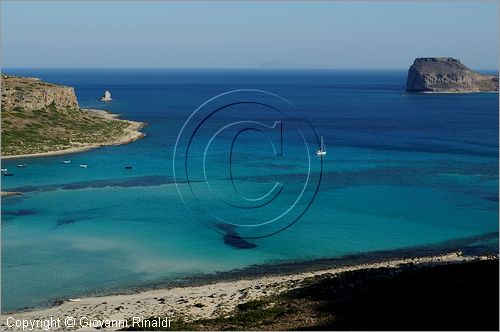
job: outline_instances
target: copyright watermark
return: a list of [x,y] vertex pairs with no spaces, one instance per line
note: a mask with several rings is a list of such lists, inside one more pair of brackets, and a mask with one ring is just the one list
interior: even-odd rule
[[260,90],[234,90],[213,97],[196,109],[185,122],[177,137],[173,160],[173,172],[178,193],[195,218],[208,227],[226,235],[243,238],[258,238],[275,234],[287,228],[300,219],[311,205],[318,191],[322,176],[322,156],[317,155],[320,139],[313,127],[301,111],[287,100],[275,94]]
[[135,317],[120,319],[99,319],[86,316],[77,317],[67,316],[68,317],[60,318],[53,317],[45,318],[41,317],[34,319],[17,319],[13,317],[7,317],[5,325],[7,328],[24,331],[45,330],[45,331],[54,330],[81,329],[79,328],[88,329],[115,328],[120,329],[124,328],[155,329],[160,328],[167,329],[171,327],[172,321],[170,317],[161,317],[144,319],[143,317]]

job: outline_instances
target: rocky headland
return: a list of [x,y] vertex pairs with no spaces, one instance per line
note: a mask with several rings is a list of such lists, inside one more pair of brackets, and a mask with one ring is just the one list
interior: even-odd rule
[[1,106],[2,143],[1,148],[2,158],[27,157],[71,153],[90,149],[105,145],[114,145],[127,143],[145,136],[139,130],[143,127],[143,123],[118,119],[112,114],[103,111],[87,110],[80,108],[73,88],[44,82],[37,78],[21,77],[2,75],[1,84],[2,99]]
[[459,93],[482,92],[493,92],[498,91],[499,83],[497,75],[488,75],[477,73],[461,63],[458,59],[447,57],[428,57],[424,58],[417,58],[409,69],[406,86],[406,90],[412,92],[443,93]]

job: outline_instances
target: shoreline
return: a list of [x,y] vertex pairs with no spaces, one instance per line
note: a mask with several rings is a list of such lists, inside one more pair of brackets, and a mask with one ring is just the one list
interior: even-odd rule
[[0,197],[7,197],[12,196],[23,195],[23,193],[22,192],[12,191],[1,191],[0,193]]
[[250,265],[229,270],[206,273],[197,273],[180,276],[174,279],[158,279],[147,282],[137,283],[110,288],[76,292],[66,297],[61,296],[48,298],[43,304],[5,311],[9,313],[17,313],[49,309],[55,307],[68,300],[69,297],[76,298],[88,298],[137,294],[155,290],[204,286],[213,284],[234,282],[244,279],[257,279],[269,277],[280,277],[284,275],[292,275],[304,273],[313,273],[324,270],[366,265],[398,260],[417,260],[423,257],[440,257],[447,254],[460,252],[465,257],[487,257],[498,254],[498,244],[486,244],[491,240],[497,241],[499,232],[491,232],[457,239],[453,239],[432,245],[422,245],[395,249],[379,250],[342,255],[337,257],[321,258],[286,261],[279,261]]
[[470,91],[466,90],[468,91],[414,91],[416,92],[410,91],[412,93],[431,94],[472,94],[477,93],[477,94],[481,93],[485,93],[489,94],[494,93],[498,94],[500,92],[498,91]]
[[382,268],[397,269],[406,266],[432,266],[466,262],[498,259],[498,254],[465,255],[460,250],[436,255],[405,258],[384,259],[372,262],[338,266],[311,271],[293,272],[285,272],[275,275],[243,276],[236,280],[229,280],[202,284],[159,288],[140,291],[134,293],[84,297],[79,299],[62,301],[59,305],[48,308],[25,311],[3,312],[2,316],[8,316],[17,319],[36,319],[40,317],[84,317],[106,319],[123,319],[135,316],[151,317],[155,316],[166,316],[188,322],[200,319],[208,319],[229,314],[240,304],[272,295],[278,295],[284,292],[297,288],[308,278],[327,275],[338,275],[345,272],[358,271]]
[[144,133],[140,132],[146,125],[147,123],[129,120],[119,119],[120,115],[103,110],[91,109],[82,109],[82,111],[92,112],[107,120],[114,120],[128,123],[128,126],[125,130],[125,135],[119,137],[107,142],[95,144],[88,144],[76,147],[60,150],[37,153],[29,154],[1,156],[1,160],[5,160],[25,158],[29,158],[44,157],[64,155],[69,154],[83,152],[105,146],[112,146],[130,143],[146,136]]
[[406,93],[415,94],[471,94],[478,93],[476,94],[484,93],[489,94],[494,93],[498,94],[499,92],[498,90],[478,91],[473,90],[453,91],[452,90],[448,91],[429,91],[427,90],[423,91],[419,91],[405,90]]

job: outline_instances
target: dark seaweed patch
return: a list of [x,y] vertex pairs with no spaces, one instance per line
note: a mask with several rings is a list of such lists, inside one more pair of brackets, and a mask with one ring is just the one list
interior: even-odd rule
[[75,219],[71,218],[64,218],[56,221],[56,227],[64,226],[65,225],[73,224],[77,221]]
[[257,245],[246,240],[240,237],[240,236],[236,231],[234,226],[227,224],[218,224],[217,227],[222,230],[226,232],[226,233],[223,238],[225,244],[232,247],[239,249],[252,249],[257,247]]
[[489,195],[487,196],[483,196],[483,199],[494,202],[498,202],[499,198],[498,195]]
[[298,169],[299,167],[298,165],[288,164],[284,165],[269,163],[265,163],[261,162],[263,163],[255,163],[248,165],[248,167],[264,169],[270,169],[277,170],[277,169],[281,170],[285,170]]
[[47,185],[37,186],[26,186],[10,189],[12,191],[17,191],[25,193],[28,192],[38,192],[53,191],[61,189],[68,190],[74,190],[92,188],[120,187],[124,188],[135,187],[142,187],[157,186],[174,183],[173,178],[162,176],[145,176],[143,177],[137,177],[122,179],[96,180],[90,181],[86,181],[64,184]]
[[2,215],[13,216],[18,216],[31,215],[36,214],[36,212],[32,210],[22,209],[18,210],[4,210],[2,211]]

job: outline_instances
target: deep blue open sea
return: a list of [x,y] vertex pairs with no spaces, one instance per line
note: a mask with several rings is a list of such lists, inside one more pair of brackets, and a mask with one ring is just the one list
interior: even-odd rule
[[[45,81],[74,86],[81,107],[111,110],[126,119],[147,122],[144,139],[122,146],[106,147],[72,155],[2,161],[2,168],[8,168],[15,176],[2,178],[2,190],[23,191],[24,195],[2,199],[2,312],[49,305],[55,300],[171,282],[191,276],[246,267],[251,265],[286,263],[344,256],[402,249],[419,250],[460,246],[479,251],[496,251],[498,247],[498,93],[460,94],[411,94],[405,92],[406,71],[238,70],[54,70],[15,69],[4,73],[39,77]],[[238,227],[205,227],[204,218],[208,220],[213,216],[188,209],[179,195],[173,176],[172,158],[178,134],[192,112],[210,97],[235,89],[260,89],[279,95],[294,104],[299,118],[308,119],[319,136],[323,136],[328,153],[320,163],[312,150],[308,159],[297,139],[283,143],[283,158],[277,157],[261,132],[246,130],[236,142],[232,167],[234,188],[246,197],[262,197],[276,181],[284,185],[282,196],[273,208],[260,214],[254,209],[232,209],[221,207],[209,193],[198,197],[203,204],[213,204],[212,210],[237,223],[259,223],[259,219],[275,212],[286,211],[300,190],[308,160],[313,163],[312,182],[316,181],[321,170],[321,183],[314,200],[302,217],[290,227],[272,236],[243,240],[226,236],[240,231]],[[227,188],[227,159],[213,151],[207,172],[228,200],[233,198]],[[243,121],[252,120],[263,111],[256,105],[245,105],[226,117]],[[97,100],[107,88],[115,100],[105,104]],[[188,188],[186,182],[179,182],[180,190]],[[272,115],[265,123],[272,126]],[[15,166],[26,162],[25,169]],[[62,164],[69,158],[72,164]]]

